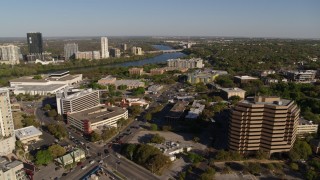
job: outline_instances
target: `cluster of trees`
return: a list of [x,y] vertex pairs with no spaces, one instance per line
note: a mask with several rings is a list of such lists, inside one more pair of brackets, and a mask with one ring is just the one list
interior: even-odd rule
[[290,156],[291,161],[296,161],[302,159],[306,159],[312,154],[312,150],[310,145],[305,141],[297,139],[293,147],[290,151],[289,154],[289,158]]
[[22,122],[23,126],[24,127],[31,126],[40,127],[40,125],[39,121],[37,121],[35,116],[33,115],[29,115],[23,114],[22,117],[23,118],[21,122]]
[[49,148],[45,150],[41,150],[36,153],[35,158],[35,163],[38,165],[46,165],[53,161],[56,158],[62,156],[66,153],[66,149],[61,146],[57,144],[55,144],[49,147]]
[[135,88],[130,91],[132,91],[132,95],[134,96],[143,95],[145,93],[145,89],[142,87],[137,87],[139,88]]
[[165,142],[165,138],[162,136],[161,136],[157,133],[158,134],[153,134],[149,142],[150,143],[161,144]]
[[36,101],[42,98],[41,97],[41,96],[37,94],[38,95],[23,94],[19,93],[21,94],[19,94],[15,96],[18,101]]
[[155,147],[145,144],[125,144],[122,149],[122,154],[133,161],[140,165],[141,165],[149,170],[154,173],[159,174],[171,163],[169,157],[165,156],[160,150]]
[[200,162],[204,160],[204,157],[198,154],[190,152],[189,153],[188,151],[187,156],[190,162],[194,163],[195,164]]
[[68,135],[66,130],[65,127],[61,124],[49,124],[47,127],[48,131],[53,135],[56,137],[54,138],[60,139],[60,140],[66,137],[68,136],[66,135]]
[[131,105],[133,106],[128,107],[128,110],[132,117],[133,116],[134,117],[140,115],[141,111],[142,113],[142,108],[140,106],[136,105]]
[[216,160],[221,161],[232,161],[230,160],[238,161],[243,159],[243,156],[239,153],[235,151],[230,151],[220,150],[216,153],[215,158]]

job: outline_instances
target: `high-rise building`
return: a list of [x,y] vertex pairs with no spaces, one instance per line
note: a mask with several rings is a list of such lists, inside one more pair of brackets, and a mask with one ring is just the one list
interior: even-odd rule
[[101,37],[101,57],[104,58],[109,58],[108,43],[108,38],[106,37]]
[[121,49],[124,51],[128,50],[127,49],[127,44],[121,44]]
[[131,51],[133,55],[142,55],[143,54],[142,49],[141,47],[135,47],[135,46],[131,48]]
[[43,52],[43,45],[42,34],[39,32],[36,32],[32,33],[27,33],[27,39],[29,51],[30,54],[42,54]]
[[20,48],[16,46],[12,45],[7,45],[9,46],[0,46],[0,65],[1,63],[14,65],[15,64],[19,64],[19,52]]
[[74,59],[75,59],[75,55],[78,51],[78,44],[74,43],[67,43],[69,44],[65,44],[64,47],[64,52],[65,60]]
[[243,153],[248,153],[262,150],[269,153],[282,152],[289,152],[295,141],[300,110],[293,100],[281,99],[278,97],[265,97],[259,96],[257,97],[252,97],[239,102],[233,109],[230,114],[229,136],[229,149]]
[[101,59],[100,56],[101,58],[100,53],[99,51],[92,51],[92,59]]
[[83,90],[79,92],[67,92],[64,90],[61,91],[56,94],[56,98],[57,108],[58,114],[65,114],[84,110],[85,109],[91,108],[100,104],[99,93],[99,91],[91,90],[93,89],[89,89],[87,90]]
[[11,153],[15,148],[15,142],[14,127],[11,109],[10,99],[9,94],[9,90],[5,88],[0,88],[0,156],[3,156]]
[[121,56],[121,54],[120,49],[116,48],[112,48],[111,50],[110,48],[110,54],[112,57],[116,57],[117,58]]

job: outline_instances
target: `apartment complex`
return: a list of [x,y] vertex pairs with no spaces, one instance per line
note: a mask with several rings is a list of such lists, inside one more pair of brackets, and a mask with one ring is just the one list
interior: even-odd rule
[[91,60],[96,59],[100,59],[100,52],[98,51],[86,51],[84,52],[76,52],[76,56],[75,54],[76,59],[86,59]]
[[110,48],[110,56],[117,58],[119,58],[121,56],[121,52],[120,49],[116,48],[112,48],[111,50]]
[[291,71],[287,72],[287,76],[288,80],[296,82],[303,83],[313,82],[315,79],[315,78],[317,71],[315,70],[303,70],[299,71]]
[[5,88],[0,88],[0,156],[4,156],[11,153],[15,148],[15,144],[14,127],[13,119],[11,110],[11,106],[9,94],[9,90]]
[[299,121],[299,123],[297,127],[297,137],[298,135],[301,139],[302,138],[307,135],[312,134],[316,134],[318,131],[318,124],[315,124],[311,121],[305,120],[307,119],[300,118]]
[[135,47],[135,46],[131,48],[131,53],[134,55],[143,55],[142,48],[140,47]]
[[168,67],[183,68],[190,68],[188,69],[197,68],[202,68],[204,67],[203,60],[200,58],[186,59],[182,59],[178,58],[180,59],[171,59],[167,60],[167,65]]
[[211,70],[207,69],[203,71],[199,70],[198,70],[192,73],[190,73],[186,76],[188,76],[188,80],[187,81],[192,84],[201,83],[202,83],[206,84],[214,81],[219,75],[222,75],[229,74],[225,71],[215,70]]
[[94,107],[100,104],[99,93],[100,92],[95,90],[89,89],[85,90],[84,90],[74,93],[69,93],[64,90],[63,91],[59,91],[56,95],[56,99],[57,107],[58,114],[65,114],[75,112]]
[[11,64],[9,65],[19,64],[19,54],[20,48],[16,46],[12,45],[9,45],[5,46],[0,46],[0,64],[4,63],[5,64]]
[[108,38],[106,37],[101,37],[101,58],[106,59],[104,58],[109,58],[108,42]]
[[243,153],[248,153],[263,150],[270,153],[281,152],[286,152],[290,150],[294,143],[296,138],[297,129],[300,110],[294,101],[278,98],[280,97],[266,97],[258,96],[260,97],[248,98],[238,103],[230,113],[229,138],[229,149]]
[[39,32],[30,32],[32,33],[27,33],[27,37],[28,49],[30,54],[42,54],[43,52],[43,45],[42,34]]
[[140,87],[144,87],[145,85],[145,83],[138,80],[127,80],[123,79],[121,80],[117,80],[116,78],[109,75],[107,76],[99,80],[98,79],[98,84],[103,85],[115,85],[117,89],[120,86],[126,86],[128,90],[129,89],[132,89]]
[[153,68],[155,69],[151,69],[150,72],[151,75],[160,75],[164,73],[166,71],[162,68]]
[[99,127],[109,126],[113,127],[117,127],[117,121],[121,119],[121,118],[128,119],[128,111],[125,109],[118,107],[100,105],[92,108],[86,109],[81,111],[70,113],[68,113],[67,118],[69,124],[84,133],[89,134],[93,131]]
[[142,75],[144,72],[143,68],[130,68],[129,70],[129,74],[132,75]]
[[3,180],[27,180],[29,179],[26,175],[25,171],[23,169],[24,167],[22,162],[17,160],[15,160],[11,162],[6,159],[7,158],[0,157],[0,179]]
[[127,44],[121,44],[121,49],[124,51],[128,50],[127,49]]
[[75,56],[78,51],[78,44],[74,43],[67,43],[69,44],[65,44],[64,47],[64,54],[65,60],[73,59],[77,58]]
[[226,99],[227,101],[230,97],[234,96],[238,96],[242,99],[246,98],[245,97],[245,95],[246,91],[239,88],[221,88],[220,90],[222,98]]

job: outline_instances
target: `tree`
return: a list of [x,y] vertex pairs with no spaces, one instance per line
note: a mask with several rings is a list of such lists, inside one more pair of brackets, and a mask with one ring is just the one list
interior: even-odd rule
[[292,161],[296,161],[300,159],[307,159],[309,155],[313,154],[312,153],[312,150],[310,146],[306,141],[298,140],[297,140],[294,145],[292,149],[290,150],[289,155],[289,156]]
[[126,157],[130,158],[130,160],[132,160],[133,154],[136,148],[136,145],[134,144],[127,144],[127,146],[125,148],[124,153]]
[[51,154],[54,159],[58,157],[62,156],[66,153],[66,149],[61,146],[57,144],[55,144],[51,146],[48,148],[48,150]]
[[139,88],[132,89],[132,95],[135,96],[141,95],[145,93],[145,89],[142,87],[137,87]]
[[57,115],[55,118],[56,121],[63,121],[64,119],[62,115]]
[[117,121],[117,125],[119,129],[127,124],[128,122],[125,118],[121,118]]
[[229,99],[229,101],[232,102],[230,103],[234,105],[238,103],[241,99],[239,96],[231,96]]
[[38,79],[42,79],[42,76],[40,75],[36,75],[32,77],[34,78],[32,79],[40,80]]
[[150,130],[155,131],[159,130],[158,129],[158,128],[157,124],[152,123],[150,126]]
[[52,109],[50,104],[46,104],[43,109],[46,111],[48,111]]
[[49,150],[41,150],[37,152],[36,155],[36,162],[34,162],[38,165],[46,165],[50,163],[53,159],[53,158]]
[[189,152],[187,155],[188,159],[193,163],[197,163],[202,161],[205,159],[200,155],[195,153]]
[[290,163],[290,168],[295,171],[298,171],[299,169],[299,167],[297,163]]
[[57,138],[59,139],[63,139],[63,138],[67,137],[67,132],[64,126],[60,124],[49,124],[47,127],[48,131],[52,134]]
[[210,167],[208,168],[207,168],[205,172],[200,175],[200,179],[203,180],[210,180],[214,179],[215,171],[216,170],[211,167]]
[[109,139],[117,133],[117,129],[113,127],[110,127],[112,128],[102,130],[102,132],[101,137],[103,141],[105,141]]
[[18,139],[15,143],[17,149],[23,149],[23,143],[19,140]]
[[55,109],[51,109],[48,113],[48,116],[51,117],[56,117],[58,115],[56,110]]
[[165,138],[161,136],[158,134],[154,134],[150,140],[150,143],[153,143],[160,144],[165,142]]
[[259,163],[255,163],[249,162],[247,167],[248,171],[252,174],[257,174],[261,173],[261,167]]
[[152,119],[152,114],[149,112],[145,114],[145,118],[147,121],[151,121]]
[[263,150],[259,149],[256,153],[256,155],[255,155],[257,159],[268,159],[269,157],[269,153]]
[[133,105],[128,108],[129,112],[132,116],[136,116],[140,114],[141,112],[141,107],[137,105]]
[[94,131],[90,134],[90,140],[91,142],[95,142],[101,140],[101,135]]

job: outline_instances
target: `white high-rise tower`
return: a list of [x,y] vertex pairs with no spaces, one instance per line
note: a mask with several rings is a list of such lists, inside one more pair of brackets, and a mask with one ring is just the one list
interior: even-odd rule
[[9,94],[9,90],[5,88],[0,88],[0,156],[4,156],[11,153],[15,148],[15,142],[14,127],[11,109],[10,99]]
[[108,38],[106,37],[101,37],[101,57],[104,58],[109,58],[108,43]]

